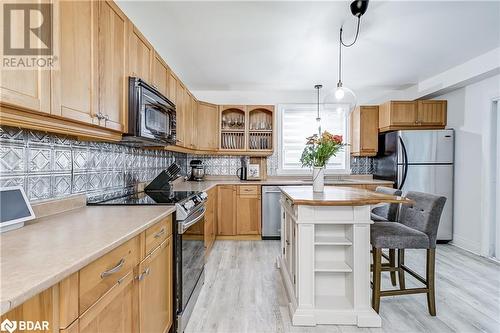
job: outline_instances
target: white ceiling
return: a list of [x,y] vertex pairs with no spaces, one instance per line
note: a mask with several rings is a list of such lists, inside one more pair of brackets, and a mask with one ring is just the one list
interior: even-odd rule
[[[119,5],[150,41],[190,90],[287,91],[312,90],[315,83],[323,83],[328,89],[335,86],[338,74],[338,30],[343,23],[347,42],[353,37],[356,21],[347,8],[350,2],[297,2],[226,2],[119,1]],[[439,1],[400,2],[371,1],[367,13],[362,17],[359,41],[351,48],[344,50],[343,80],[345,85],[359,91],[403,89],[500,46],[500,2],[456,1]]]

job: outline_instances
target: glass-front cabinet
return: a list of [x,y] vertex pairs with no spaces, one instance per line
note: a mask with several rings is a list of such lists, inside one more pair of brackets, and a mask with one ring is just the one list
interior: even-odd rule
[[251,151],[257,154],[271,155],[274,147],[274,106],[260,105],[223,105],[219,107],[220,113],[220,138],[219,146],[220,150],[231,152],[247,152]]

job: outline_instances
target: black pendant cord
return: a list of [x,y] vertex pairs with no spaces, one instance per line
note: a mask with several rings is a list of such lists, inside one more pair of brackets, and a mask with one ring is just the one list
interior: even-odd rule
[[355,38],[353,42],[349,44],[345,44],[342,37],[343,30],[343,26],[341,26],[340,30],[339,57],[339,78],[338,85],[341,86],[342,84],[342,65],[341,67],[342,61],[342,46],[346,47],[350,47],[354,45],[356,42],[358,38],[360,29],[360,16],[358,16],[358,19],[356,33]]

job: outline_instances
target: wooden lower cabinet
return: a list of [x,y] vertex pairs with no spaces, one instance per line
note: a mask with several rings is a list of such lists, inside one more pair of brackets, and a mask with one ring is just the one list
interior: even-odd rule
[[[236,204],[237,218],[236,226],[237,235],[261,235],[261,203],[260,186],[255,186],[256,193],[251,189],[252,194],[245,194],[245,191],[239,190],[237,196]],[[240,186],[241,189],[243,186]]]
[[205,241],[206,255],[208,256],[215,240],[215,237],[217,233],[217,188],[215,187],[207,192],[208,198],[206,203],[205,224],[205,233],[204,231]]
[[217,235],[222,236],[234,236],[257,235],[261,235],[261,201],[260,186],[256,185],[242,185],[238,186],[232,185],[220,185],[218,188],[218,226]]
[[136,300],[135,283],[134,275],[133,271],[129,271],[129,273],[125,276],[106,294],[83,314],[79,319],[79,333],[102,333],[137,332],[137,317],[134,313]]
[[[29,321],[42,323],[44,322],[48,322],[48,329],[44,332],[58,332],[59,326],[59,320],[57,311],[58,305],[57,297],[58,291],[58,286],[54,286],[34,296],[19,306],[13,309],[0,317],[0,323],[7,319],[11,321]],[[28,330],[20,330],[18,326],[17,332],[32,332]]]
[[137,278],[139,286],[139,322],[140,332],[145,333],[162,333],[168,331],[172,323],[173,318],[172,303],[173,286],[172,285],[172,250],[173,252],[172,235],[140,263]]
[[237,213],[236,208],[236,186],[232,185],[221,185],[217,187],[218,193],[218,201],[217,218],[218,222],[217,233],[218,235],[227,236],[232,236],[236,235],[236,217]]

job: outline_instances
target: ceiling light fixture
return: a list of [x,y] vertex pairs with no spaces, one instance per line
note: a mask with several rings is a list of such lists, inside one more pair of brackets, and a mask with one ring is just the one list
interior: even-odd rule
[[324,104],[344,104],[349,108],[349,112],[353,111],[356,105],[356,96],[352,90],[344,86],[342,80],[342,46],[346,47],[350,47],[354,45],[358,39],[360,27],[360,20],[363,15],[366,11],[368,7],[368,0],[355,0],[350,5],[351,13],[358,19],[357,23],[356,34],[354,39],[352,43],[346,44],[343,39],[342,35],[343,31],[343,25],[340,29],[339,44],[339,79],[335,90],[325,98]]
[[320,90],[323,86],[320,84],[318,84],[313,87],[317,90],[317,116],[316,120],[318,125],[318,132],[320,136],[321,134],[321,126],[320,107]]

